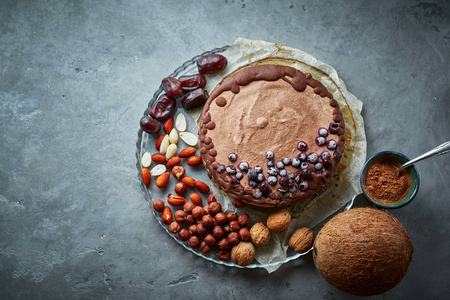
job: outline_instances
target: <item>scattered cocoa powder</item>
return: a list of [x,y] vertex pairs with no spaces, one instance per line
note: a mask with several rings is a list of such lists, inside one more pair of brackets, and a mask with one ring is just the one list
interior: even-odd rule
[[380,160],[370,166],[365,176],[365,189],[369,196],[376,200],[386,203],[394,203],[402,199],[407,193],[412,181],[410,175],[403,169],[399,170],[400,163],[392,160]]

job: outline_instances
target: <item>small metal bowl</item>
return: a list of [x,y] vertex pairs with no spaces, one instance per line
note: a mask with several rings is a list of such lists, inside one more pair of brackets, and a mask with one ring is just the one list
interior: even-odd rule
[[392,160],[400,163],[400,165],[410,160],[409,158],[402,154],[397,152],[391,151],[384,151],[378,153],[373,156],[365,163],[361,172],[360,179],[360,183],[364,196],[371,202],[377,206],[382,208],[391,209],[399,208],[404,206],[411,202],[416,195],[418,191],[419,187],[419,175],[417,170],[415,166],[413,165],[405,169],[411,177],[411,184],[409,188],[408,193],[400,200],[394,203],[387,203],[374,199],[367,194],[366,189],[365,177],[368,170],[372,164],[381,160]]

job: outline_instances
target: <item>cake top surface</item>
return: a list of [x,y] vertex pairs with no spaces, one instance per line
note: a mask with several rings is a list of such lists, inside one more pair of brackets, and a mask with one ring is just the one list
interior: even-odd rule
[[223,190],[239,200],[261,206],[287,206],[310,197],[319,191],[331,177],[337,167],[344,148],[344,122],[337,103],[323,85],[309,75],[291,67],[278,65],[258,65],[245,68],[230,75],[212,92],[204,108],[200,121],[199,135],[201,143],[201,154],[210,176]]

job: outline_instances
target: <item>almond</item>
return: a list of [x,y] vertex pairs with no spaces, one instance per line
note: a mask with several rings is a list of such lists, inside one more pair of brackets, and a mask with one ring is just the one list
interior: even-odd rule
[[150,170],[146,169],[148,168],[143,168],[141,171],[141,175],[144,185],[148,188],[151,182],[151,175]]
[[176,144],[170,144],[167,149],[166,154],[166,159],[169,159],[176,155],[177,151],[177,149],[178,149]]
[[192,193],[190,196],[190,200],[196,205],[198,206],[202,206],[202,199],[200,195],[196,193]]
[[177,116],[175,123],[175,127],[179,130],[178,131],[182,132],[186,130],[187,126],[186,120],[184,115],[185,114],[181,113]]
[[187,158],[194,155],[196,153],[197,149],[193,147],[188,147],[186,148],[180,152],[178,156],[182,158]]
[[175,185],[174,189],[175,193],[180,196],[183,196],[186,192],[186,185],[184,183],[180,182],[179,182]]
[[198,141],[198,137],[195,134],[187,132],[180,132],[179,135],[182,140],[187,144],[190,146],[194,146],[197,145]]
[[152,161],[150,152],[145,152],[142,157],[141,160],[142,166],[146,168],[150,166],[151,165],[151,161]]
[[168,169],[174,168],[173,167],[180,164],[181,160],[181,158],[177,156],[175,156],[171,157],[167,162],[166,167]]
[[162,222],[167,225],[170,225],[168,224],[172,223],[173,217],[172,212],[170,208],[171,207],[165,206],[162,213],[161,218]]
[[186,186],[190,187],[194,187],[195,183],[195,182],[194,178],[187,176],[185,176],[181,178],[180,181],[184,183]]
[[177,130],[174,128],[170,131],[169,136],[169,142],[173,144],[176,144],[178,141],[178,137]]
[[170,145],[169,139],[169,135],[167,134],[166,134],[161,142],[160,148],[159,150],[161,154],[165,154],[169,145]]
[[195,181],[194,186],[199,192],[204,194],[209,193],[210,190],[209,186],[205,183],[201,181]]
[[166,134],[169,134],[173,128],[174,123],[174,119],[175,118],[171,117],[165,121],[163,125],[163,129]]
[[186,162],[189,166],[197,166],[202,164],[202,160],[200,156],[192,156],[188,158]]
[[159,153],[156,153],[152,155],[151,158],[155,163],[160,164],[165,164],[167,161],[166,157],[163,155]]
[[164,139],[164,135],[162,134],[158,136],[155,140],[155,147],[157,151],[160,151],[160,148],[162,140]]
[[182,166],[177,165],[172,168],[172,173],[173,177],[179,180],[185,175],[185,168]]
[[173,206],[180,206],[185,204],[186,203],[186,199],[183,197],[182,196],[169,194],[167,198],[168,203]]
[[154,176],[158,176],[162,174],[166,171],[166,167],[162,164],[160,164],[156,165],[153,169],[152,167],[151,174]]
[[157,178],[155,182],[156,186],[161,189],[165,187],[167,184],[169,180],[170,174],[170,172],[166,172],[157,177]]

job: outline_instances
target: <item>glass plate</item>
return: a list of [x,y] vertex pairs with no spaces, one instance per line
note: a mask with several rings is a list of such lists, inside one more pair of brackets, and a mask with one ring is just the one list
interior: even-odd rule
[[[149,188],[146,188],[140,175],[142,166],[141,161],[142,155],[147,151],[153,154],[158,152],[155,148],[154,142],[157,135],[151,135],[146,133],[139,129],[138,135],[136,155],[137,161],[136,166],[138,171],[137,175],[146,200],[154,216],[164,230],[179,244],[192,253],[214,263],[231,267],[244,268],[261,268],[274,267],[288,262],[308,253],[309,251],[301,254],[297,253],[290,248],[287,251],[286,258],[282,261],[262,265],[255,260],[253,263],[245,267],[240,266],[231,261],[223,261],[218,259],[216,255],[218,247],[214,247],[210,253],[205,255],[198,249],[192,249],[187,243],[180,240],[177,234],[173,234],[168,230],[169,226],[162,223],[160,213],[155,212],[152,205],[154,200],[161,199],[167,204],[167,194],[172,193],[175,182],[172,177],[167,186],[161,190],[154,185],[155,177],[152,177],[152,183]],[[201,56],[225,51],[230,46],[225,46],[220,48],[216,48],[198,55],[187,61],[179,67],[169,76],[178,78],[180,76],[194,74],[198,73],[196,62]],[[186,175],[209,184],[210,180],[202,164],[201,166],[195,167],[186,167]],[[178,100],[177,107],[173,115],[175,118],[179,113],[183,112],[188,123],[187,132],[198,134],[198,127],[188,112],[184,111]],[[148,106],[144,112],[146,116],[153,102],[163,93],[162,86],[154,94],[152,99],[149,101]],[[183,149],[188,146],[180,139],[177,145],[179,149]],[[149,170],[156,165],[153,161],[149,168]],[[173,213],[178,209],[171,207]],[[181,165],[186,166],[184,159]]]

